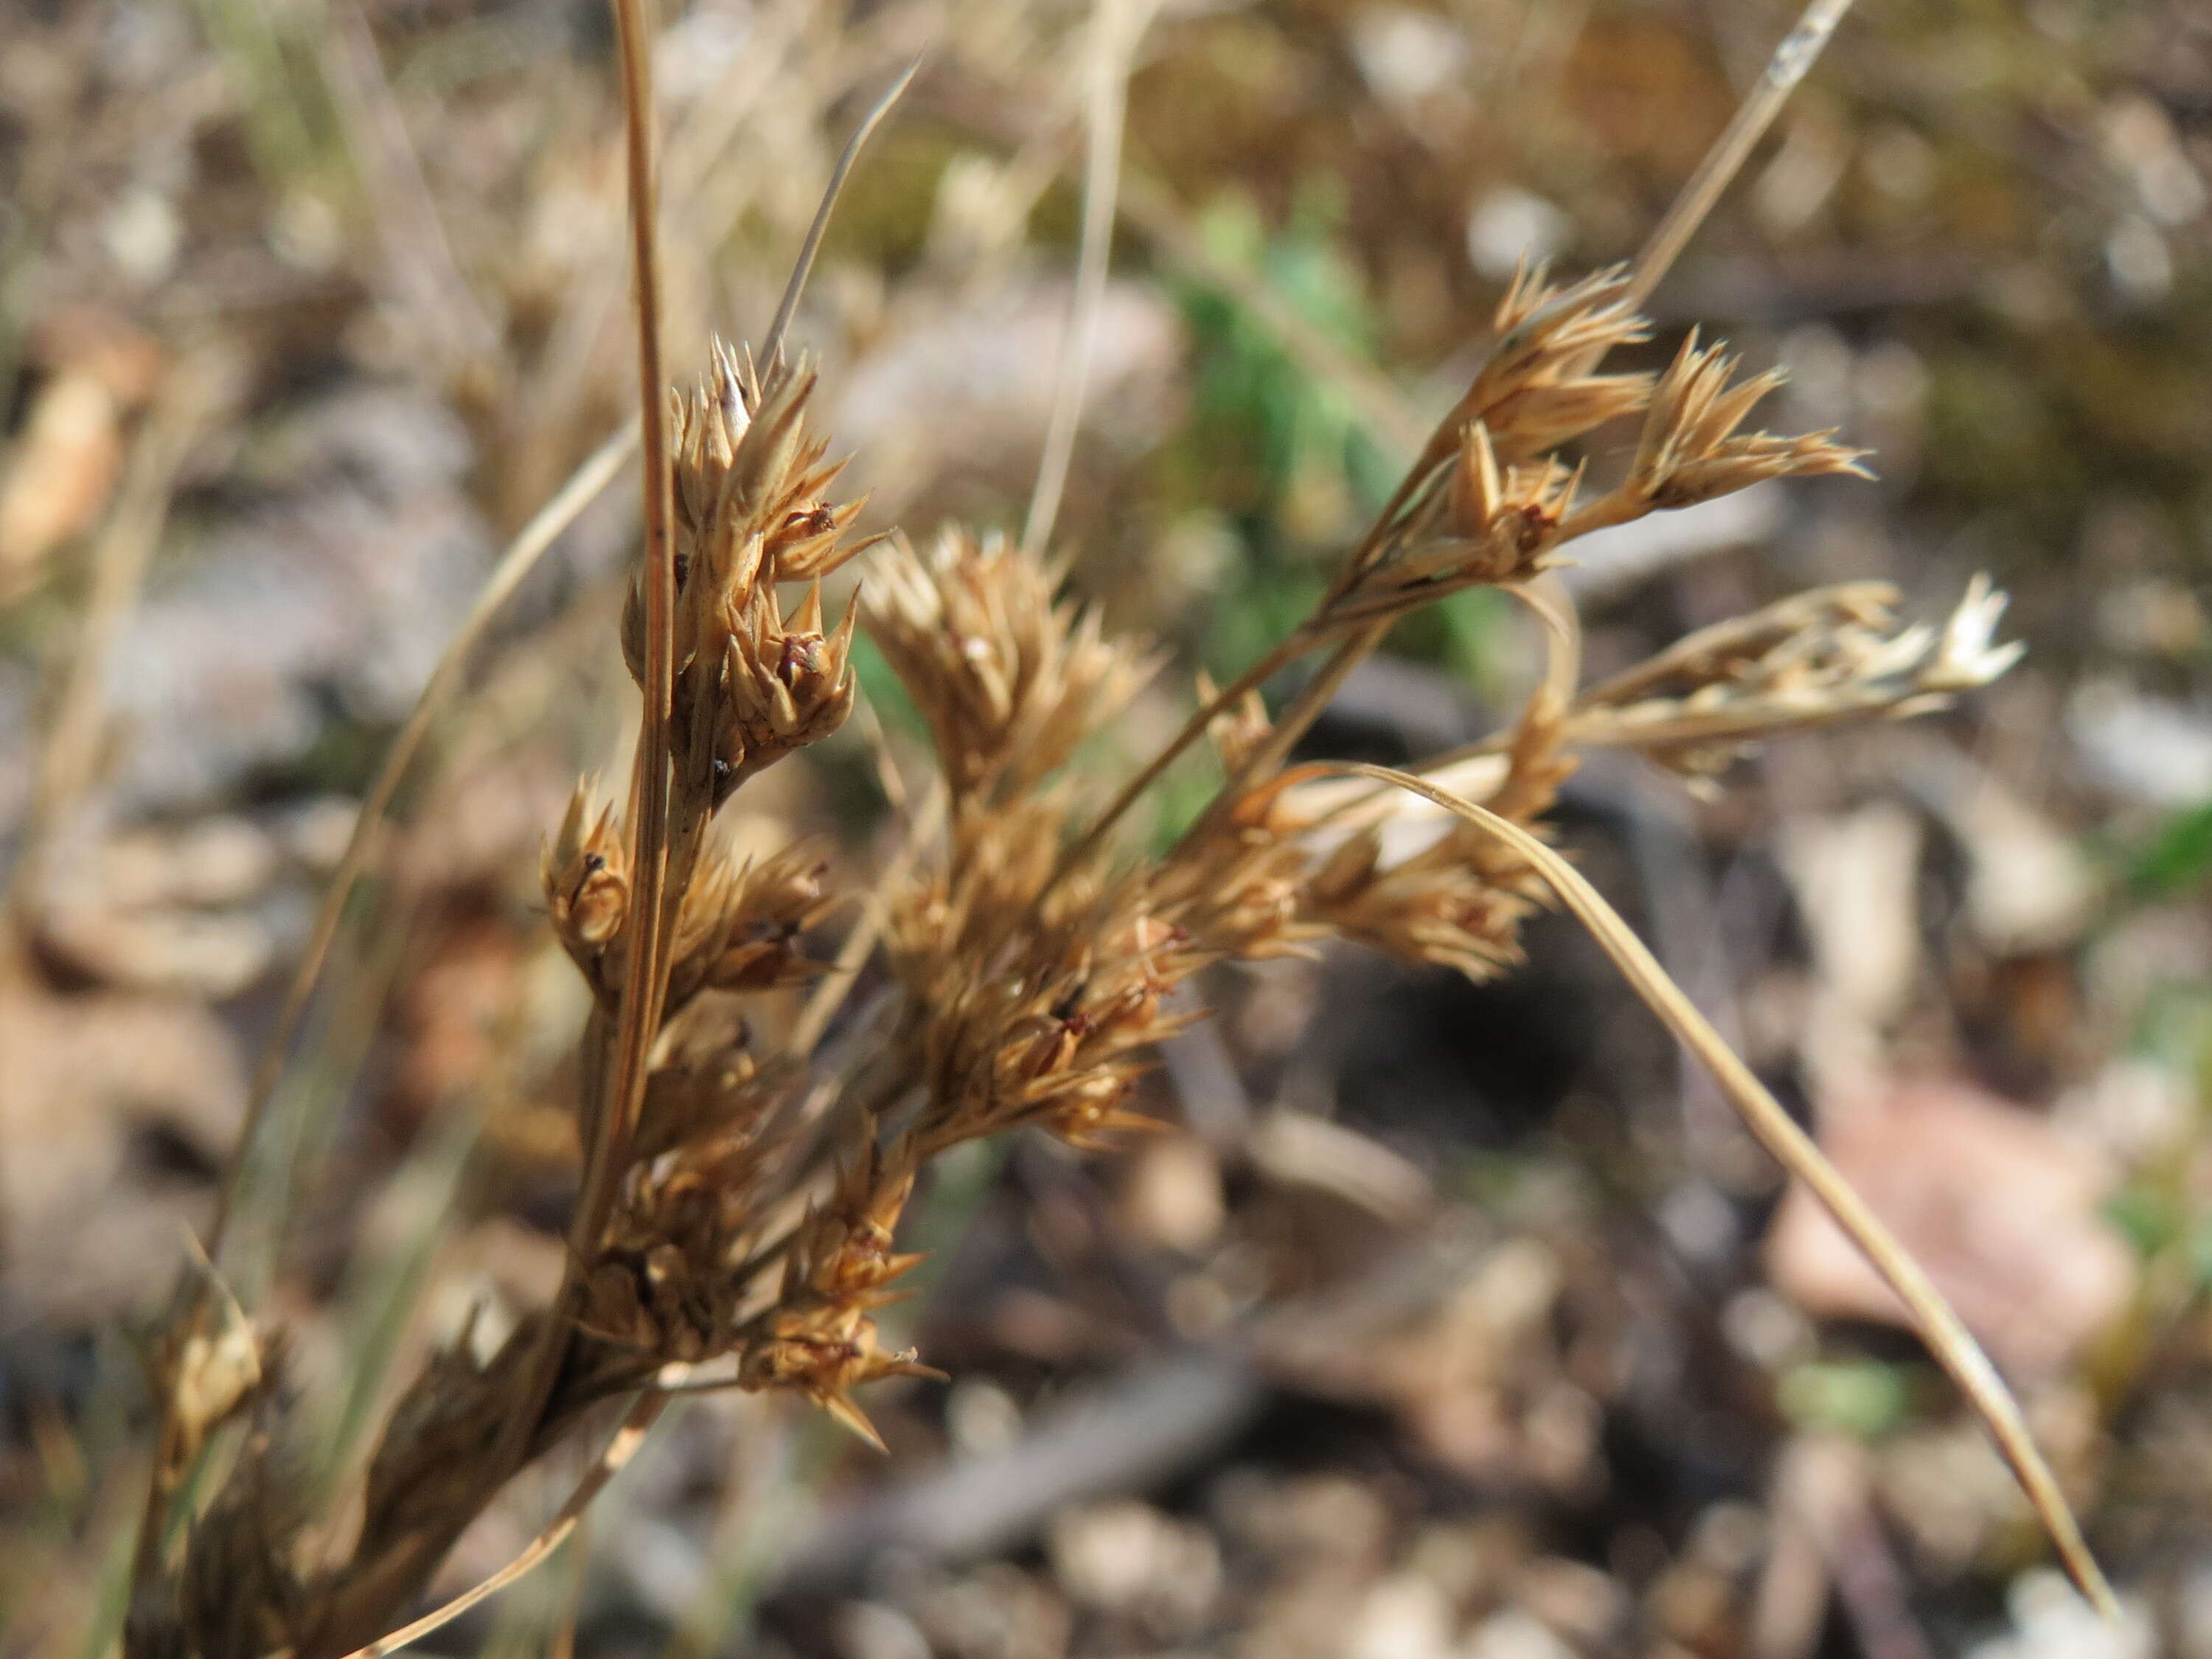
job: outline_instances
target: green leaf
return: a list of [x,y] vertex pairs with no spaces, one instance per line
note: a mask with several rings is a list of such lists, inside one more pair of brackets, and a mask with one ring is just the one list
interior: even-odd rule
[[2116,1190],[2106,1200],[2103,1208],[2105,1217],[2145,1259],[2161,1253],[2180,1236],[2185,1218],[2172,1193],[2141,1184],[2132,1184]]
[[2177,896],[2203,888],[2212,875],[2212,800],[2174,815],[2130,859],[2130,883],[2147,896],[2163,897]]
[[1908,1374],[1902,1367],[1869,1359],[1809,1362],[1792,1368],[1779,1381],[1777,1397],[1779,1408],[1796,1426],[1871,1438],[1896,1427],[1906,1416],[1911,1392]]

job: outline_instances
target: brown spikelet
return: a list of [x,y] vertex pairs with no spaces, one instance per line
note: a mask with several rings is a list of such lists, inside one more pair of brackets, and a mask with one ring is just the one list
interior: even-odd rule
[[774,586],[764,584],[751,591],[743,611],[732,617],[726,643],[717,744],[716,799],[718,805],[749,775],[839,730],[851,712],[856,689],[848,661],[855,614],[849,608],[833,635],[823,632],[819,582],[810,586],[797,616],[786,623]]
[[635,1161],[644,1164],[672,1151],[750,1132],[796,1083],[799,1068],[786,1055],[757,1055],[743,998],[709,992],[697,996],[668,1022],[631,1148]]
[[[868,544],[845,539],[865,503],[833,498],[843,463],[826,461],[827,441],[810,433],[806,416],[817,377],[810,363],[771,365],[763,380],[717,342],[708,373],[689,394],[672,397],[676,607],[672,727],[679,785],[703,797],[704,812],[721,805],[746,777],[837,730],[849,714],[854,692],[848,661],[854,617],[825,632],[817,584]],[[634,677],[643,671],[644,592],[641,573],[632,583],[621,627],[624,653]],[[779,586],[809,584],[796,615],[787,620]]]
[[809,1212],[795,1237],[777,1300],[760,1321],[761,1333],[744,1351],[738,1376],[748,1389],[781,1388],[798,1390],[880,1450],[881,1440],[851,1397],[854,1389],[889,1376],[939,1376],[909,1352],[883,1350],[872,1311],[897,1297],[889,1287],[921,1258],[893,1252],[894,1234],[917,1172],[918,1152],[907,1139],[886,1150],[871,1144],[845,1164],[830,1200]]
[[[612,1395],[672,1389],[670,1365],[714,1367],[697,1384],[792,1392],[881,1447],[855,1395],[872,1381],[939,1374],[885,1344],[876,1319],[918,1260],[897,1238],[921,1170],[959,1143],[1031,1127],[1088,1149],[1154,1126],[1131,1098],[1159,1042],[1201,1015],[1207,970],[1348,942],[1483,978],[1517,962],[1521,927],[1549,892],[1584,920],[1679,1032],[1697,1028],[1650,987],[1663,975],[1545,840],[1544,823],[1580,748],[1634,746],[1697,778],[1759,736],[1856,715],[1911,714],[1996,677],[2019,653],[1992,642],[2002,599],[1978,579],[1945,627],[1896,627],[1892,593],[1865,584],[1820,591],[1692,636],[1639,668],[1580,693],[1577,631],[1541,576],[1585,532],[1783,477],[1862,471],[1859,454],[1822,434],[1786,438],[1741,429],[1778,374],[1738,379],[1735,360],[1690,337],[1663,376],[1602,372],[1609,351],[1650,335],[1638,309],[1666,259],[1561,284],[1524,269],[1498,306],[1496,343],[1306,619],[1223,690],[1200,681],[1198,708],[1101,813],[1085,815],[1084,750],[1137,696],[1152,665],[1061,586],[1064,572],[997,539],[951,529],[921,552],[899,538],[833,627],[822,585],[866,546],[827,439],[811,428],[817,371],[781,349],[795,280],[760,364],[716,343],[697,382],[660,397],[648,92],[640,7],[618,0],[646,370],[647,547],[619,623],[623,653],[646,696],[637,763],[620,810],[580,785],[539,862],[550,925],[593,995],[576,1066],[584,1173],[556,1299],[526,1315],[484,1358],[465,1328],[406,1386],[369,1460],[357,1534],[337,1556],[311,1552],[253,1329],[199,1294],[155,1370],[167,1399],[129,1620],[131,1659],[331,1659],[384,1638],[456,1540],[517,1473]],[[840,729],[858,696],[850,650],[863,621],[930,727],[940,774],[830,980],[787,1045],[786,991],[823,973],[801,947],[842,899],[812,848],[737,860],[714,825],[742,783]],[[1549,668],[1517,720],[1434,769],[1474,769],[1479,801],[1419,775],[1352,764],[1290,766],[1294,744],[1395,622],[1441,597],[1478,586],[1510,588],[1545,619]],[[1228,779],[1173,845],[1131,854],[1109,832],[1188,746],[1211,736]],[[1930,1288],[1915,1308],[2048,1516],[2065,1512],[1993,1376]],[[1625,479],[1586,489],[1583,441],[1640,414],[1643,428]],[[225,1472],[173,1570],[163,1544],[187,1468],[202,1461]],[[879,919],[890,986],[837,1029],[836,989],[860,978]],[[1771,1100],[1748,1116],[1801,1176],[1822,1176]],[[1271,717],[1260,689],[1309,655],[1316,671]],[[1343,784],[1399,789],[1429,816],[1376,810]],[[2102,1588],[2068,1522],[2053,1525],[2083,1583]],[[1734,1094],[1749,1073],[1714,1065]],[[1875,1255],[1910,1297],[1917,1281]],[[218,1431],[235,1458],[205,1457]]]
[[577,785],[557,836],[541,851],[540,878],[555,933],[589,981],[612,983],[601,970],[607,951],[623,930],[628,907],[627,852],[611,805],[596,805],[594,783],[587,778]]
[[1385,867],[1382,830],[1368,829],[1344,842],[1312,875],[1303,890],[1304,915],[1327,930],[1400,959],[1451,968],[1476,981],[1492,977],[1520,962],[1519,927],[1539,902],[1545,889],[1527,866],[1498,850],[1493,840],[1454,828],[1425,848]]
[[1054,599],[1053,574],[1005,540],[947,531],[924,555],[901,543],[883,560],[866,614],[871,634],[931,726],[941,765],[957,797],[1026,790],[1063,765],[1084,739],[1112,719],[1149,676],[1151,665],[1127,643],[1106,640],[1097,615]]
[[1989,684],[2018,660],[2022,647],[1992,642],[2007,598],[1978,574],[1944,625],[1895,624],[1896,592],[1886,583],[1862,582],[1812,590],[1688,636],[1652,659],[1583,693],[1566,716],[1567,735],[1583,746],[1636,747],[1692,777],[1710,777],[1761,738],[1849,719],[1908,715],[1941,707],[1955,693]]
[[1590,366],[1613,349],[1649,338],[1650,325],[1636,312],[1626,268],[1603,270],[1565,287],[1553,287],[1541,266],[1520,271],[1500,303],[1493,320],[1497,337],[1492,351],[1445,423],[1455,433],[1478,420],[1487,427],[1502,455],[1522,460],[1553,449],[1600,426],[1643,408],[1652,392],[1652,378],[1643,374],[1596,374]]
[[1737,432],[1754,405],[1784,380],[1778,369],[1730,385],[1739,362],[1722,348],[1701,348],[1693,329],[1653,394],[1629,479],[1622,485],[1622,495],[1648,505],[1671,509],[1692,505],[1770,478],[1838,474],[1867,477],[1863,452],[1836,444],[1827,432],[1787,437]]

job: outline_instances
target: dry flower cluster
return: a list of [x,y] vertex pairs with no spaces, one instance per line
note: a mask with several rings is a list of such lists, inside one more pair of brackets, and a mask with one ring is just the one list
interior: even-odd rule
[[[590,1407],[687,1379],[799,1394],[872,1438],[857,1392],[878,1378],[929,1374],[915,1356],[887,1347],[874,1317],[914,1261],[895,1242],[919,1172],[951,1146],[1030,1125],[1085,1148],[1145,1124],[1129,1098],[1152,1045],[1197,1017],[1201,971],[1342,940],[1484,976],[1516,963],[1522,921],[1558,883],[1534,840],[1582,745],[1632,746],[1701,777],[1756,738],[1850,717],[1910,713],[2002,672],[2014,653],[1989,642],[1999,599],[1978,584],[1945,629],[1894,627],[1886,592],[1859,586],[1808,594],[1697,635],[1609,684],[1574,695],[1571,636],[1540,580],[1577,536],[1778,478],[1858,472],[1859,455],[1822,434],[1782,438],[1744,428],[1776,374],[1739,378],[1734,360],[1691,340],[1662,376],[1600,371],[1610,349],[1649,337],[1626,271],[1560,286],[1527,272],[1498,307],[1496,346],[1314,611],[1281,647],[1227,689],[1202,684],[1190,724],[1102,808],[1069,769],[1158,667],[1144,645],[1111,638],[1045,566],[1002,540],[950,530],[921,551],[893,538],[838,624],[825,622],[822,581],[862,550],[825,441],[807,422],[815,373],[772,347],[761,362],[718,349],[696,387],[668,405],[665,636],[657,639],[652,538],[621,622],[623,653],[647,700],[641,765],[623,808],[581,785],[542,863],[551,922],[594,999],[581,1042],[586,1196],[562,1295],[481,1357],[465,1335],[406,1389],[369,1464],[358,1531],[334,1552],[307,1512],[276,1365],[210,1295],[186,1297],[188,1340],[164,1358],[172,1423],[131,1607],[128,1650],[140,1659],[330,1659],[384,1637],[464,1529],[522,1466],[578,1429]],[[878,892],[896,1000],[855,1062],[762,1047],[746,1000],[818,977],[804,939],[846,900],[805,848],[738,863],[718,844],[714,822],[750,778],[839,729],[855,702],[849,654],[856,618],[870,629],[933,734],[946,813],[937,854]],[[1479,586],[1512,591],[1553,622],[1554,673],[1484,753],[1414,769],[1473,780],[1449,827],[1407,844],[1418,799],[1368,793],[1363,815],[1285,760],[1334,687],[1393,623],[1445,594]],[[1157,860],[1132,859],[1110,832],[1154,778],[1209,735],[1226,781],[1180,842]],[[244,1421],[215,1492],[173,1551],[162,1544],[200,1449],[230,1419]],[[1621,477],[1595,489],[1582,446],[1601,428],[1636,420],[1642,429]],[[1273,720],[1255,693],[1275,667],[1325,648],[1328,665]],[[623,1097],[623,1045],[644,1055],[642,1091]],[[665,651],[667,704],[653,708],[655,650]]]
[[[137,1652],[339,1654],[380,1634],[491,1493],[597,1401],[649,1385],[665,1365],[726,1362],[738,1387],[795,1390],[869,1436],[854,1390],[926,1366],[883,1346],[872,1317],[912,1261],[893,1242],[919,1169],[957,1143],[1033,1124],[1083,1147],[1145,1122],[1127,1103],[1147,1048],[1200,1012],[1186,988],[1209,965],[1303,950],[1329,936],[1481,976],[1510,966],[1545,883],[1524,859],[1468,824],[1394,859],[1382,823],[1324,844],[1256,696],[1206,695],[1206,713],[1231,787],[1168,858],[1132,867],[1104,843],[1067,859],[1085,824],[1084,793],[1064,769],[1146,679],[1152,659],[1057,592],[1054,574],[1004,541],[949,531],[925,555],[896,540],[877,562],[861,616],[930,725],[951,805],[942,860],[890,893],[889,959],[905,995],[894,1028],[836,1109],[843,1149],[826,1191],[810,1193],[808,1055],[756,1053],[744,999],[817,975],[799,942],[838,902],[805,849],[738,864],[717,848],[712,821],[747,779],[839,728],[853,705],[852,612],[826,629],[819,583],[858,551],[824,443],[805,424],[813,373],[778,359],[763,372],[720,349],[698,388],[673,404],[676,596],[664,1016],[616,1207],[571,1304],[544,1316],[564,1326],[556,1384],[526,1438],[502,1434],[544,1322],[528,1320],[481,1364],[463,1343],[430,1365],[404,1398],[370,1466],[363,1528],[347,1560],[302,1573],[282,1497],[282,1435],[257,1435],[185,1547],[173,1602],[139,1609]],[[1583,370],[1582,358],[1644,333],[1613,273],[1558,289],[1531,276],[1500,307],[1500,347],[1303,635],[1328,642],[1466,586],[1527,583],[1577,533],[1773,477],[1856,471],[1857,456],[1826,439],[1739,432],[1771,375],[1732,383],[1717,356],[1689,347],[1663,379]],[[1915,708],[2002,672],[2014,654],[1987,644],[1996,600],[1978,587],[1946,631],[1892,627],[1887,592],[1851,586],[1806,595],[1699,635],[1560,709],[1540,696],[1505,738],[1487,801],[1515,823],[1539,824],[1581,743],[1638,746],[1689,768],[1776,731]],[[542,881],[555,930],[597,1000],[586,1052],[610,1042],[631,939],[632,836],[586,781],[544,854]],[[1553,453],[1613,420],[1643,413],[1635,464],[1615,486],[1577,505],[1583,471]],[[624,653],[642,674],[642,584],[623,615]],[[605,1138],[590,1096],[579,1124],[586,1146]]]

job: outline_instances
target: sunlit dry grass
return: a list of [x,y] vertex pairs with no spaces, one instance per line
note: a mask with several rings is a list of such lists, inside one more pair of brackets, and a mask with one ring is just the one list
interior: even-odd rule
[[[581,783],[541,866],[550,925],[588,990],[591,1012],[578,1043],[583,1178],[559,1291],[481,1358],[465,1335],[405,1387],[368,1461],[360,1519],[338,1547],[303,1498],[276,1331],[257,1328],[205,1268],[180,1285],[155,1366],[166,1407],[126,1630],[133,1655],[313,1659],[386,1650],[477,1599],[401,1624],[452,1544],[518,1472],[623,1401],[624,1423],[552,1526],[490,1589],[544,1559],[678,1389],[725,1387],[801,1396],[868,1439],[867,1385],[932,1370],[884,1339],[875,1317],[917,1261],[896,1240],[919,1173],[955,1147],[1029,1127],[1091,1148],[1145,1129],[1130,1093],[1157,1044],[1199,1018],[1206,969],[1307,951],[1332,938],[1482,978],[1517,965],[1522,923],[1554,894],[1586,923],[1778,1155],[1852,1230],[1989,1421],[2085,1591],[2110,1598],[2014,1407],[1942,1297],[1547,842],[1559,791],[1586,747],[1637,748],[1701,781],[1761,738],[1844,720],[1911,715],[2002,674],[2018,653],[1992,641],[2002,599],[1978,580],[1946,623],[1899,627],[1886,589],[1822,589],[1704,631],[1597,687],[1579,687],[1574,618],[1548,577],[1579,537],[1785,478],[1863,473],[1859,453],[1832,434],[1771,434],[1753,414],[1779,382],[1692,338],[1662,374],[1607,370],[1610,352],[1650,337],[1641,301],[1842,9],[1819,5],[1641,263],[1569,282],[1526,269],[1497,309],[1491,349],[1303,622],[1227,686],[1200,683],[1184,726],[1110,793],[1070,763],[1164,668],[1161,653],[1067,596],[1042,547],[954,529],[919,550],[897,535],[872,550],[817,412],[818,372],[772,327],[758,356],[719,346],[672,391],[661,363],[654,113],[641,7],[623,0],[620,23],[647,486],[644,538],[619,636],[641,704],[633,774],[612,801]],[[1363,778],[1420,794],[1450,818],[1415,851],[1389,836],[1396,797],[1329,789],[1289,757],[1335,690],[1395,623],[1449,595],[1484,588],[1522,599],[1544,621],[1552,669],[1514,720],[1475,750]],[[855,708],[854,629],[866,627],[930,730],[938,770],[906,860],[846,891],[806,847],[748,860],[729,852],[717,818],[744,813],[749,784],[843,727]],[[879,916],[892,1000],[864,1052],[823,1053],[829,1001],[781,1048],[747,1016],[753,1000],[823,979],[809,935],[845,905]],[[1204,741],[1224,781],[1172,846],[1146,857],[1123,830],[1153,782]],[[1101,25],[1093,143],[1117,145],[1129,37]],[[514,555],[526,567],[569,504],[598,487],[629,446],[610,439]],[[1115,171],[1088,169],[1085,256],[1101,259]],[[1637,441],[1619,476],[1593,478],[1586,440],[1634,423]],[[1304,690],[1271,715],[1257,690],[1284,665],[1322,658]],[[1068,439],[1050,441],[1030,522],[1050,525]],[[866,592],[830,621],[823,580],[850,563]],[[373,793],[341,882],[355,876],[389,788]],[[1069,422],[1083,401],[1079,366],[1060,380]],[[1103,266],[1077,287],[1078,340]],[[204,1494],[191,1479],[218,1438]]]

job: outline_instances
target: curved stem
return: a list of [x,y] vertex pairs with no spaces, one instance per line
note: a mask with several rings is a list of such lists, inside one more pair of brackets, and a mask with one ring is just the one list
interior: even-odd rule
[[838,159],[795,262],[761,350],[759,366],[764,372],[775,362],[812,266],[832,213],[854,164],[870,137],[908,88],[921,64],[917,56],[876,101],[848,138]]
[[600,443],[509,544],[447,647],[390,747],[356,816],[349,838],[325,891],[306,949],[285,993],[252,1079],[234,1149],[218,1189],[205,1246],[211,1257],[221,1249],[246,1153],[269,1105],[350,897],[373,860],[375,844],[399,785],[443,708],[458,690],[472,653],[496,615],[561,535],[614,478],[639,441],[640,428],[634,420]]
[[[634,1456],[652,1425],[668,1403],[669,1395],[655,1389],[641,1396],[609,1444],[549,1525],[504,1567],[431,1612],[345,1656],[343,1659],[380,1659],[439,1630],[541,1565],[574,1533],[591,1504],[609,1482]],[[268,1659],[294,1659],[289,1649]]]
[[1321,642],[1303,627],[1249,666],[1190,715],[1176,736],[1128,781],[1084,835],[1064,854],[1043,891],[1048,893],[1101,846],[1106,836],[1142,795],[1189,746],[1203,735],[1212,720],[1229,709],[1239,699]]
[[1694,1006],[1613,908],[1569,862],[1522,826],[1405,772],[1358,763],[1335,763],[1313,769],[1370,778],[1415,793],[1501,840],[1534,868],[1605,951],[1645,1004],[1713,1076],[1753,1133],[1791,1175],[1801,1179],[1902,1302],[1923,1341],[1981,1418],[2047,1530],[2063,1562],[2083,1595],[2106,1617],[2117,1617],[2118,1603],[2011,1393],[1957,1314],[1917,1261]]
[[1024,552],[1037,556],[1048,541],[1066,481],[1091,365],[1097,318],[1103,297],[1115,212],[1130,60],[1150,7],[1145,0],[1099,0],[1092,24],[1085,118],[1086,155],[1080,242],[1067,340],[1060,356],[1054,398],[1021,541]]
[[1811,0],[1790,33],[1778,46],[1755,88],[1743,101],[1638,253],[1625,299],[1632,307],[1640,307],[1662,279],[1798,84],[1816,61],[1854,0]]

